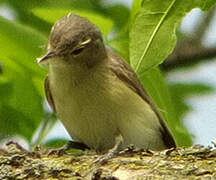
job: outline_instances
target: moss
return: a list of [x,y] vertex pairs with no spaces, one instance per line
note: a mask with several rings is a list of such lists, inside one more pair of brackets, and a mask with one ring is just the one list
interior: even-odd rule
[[208,147],[197,146],[186,148],[180,148],[162,151],[160,152],[147,151],[134,149],[129,152],[122,152],[116,157],[109,160],[106,164],[102,165],[93,162],[100,156],[90,152],[81,153],[81,155],[66,154],[60,155],[50,155],[48,151],[40,150],[29,152],[23,149],[22,147],[15,143],[9,143],[6,149],[0,149],[0,179],[74,179],[78,180],[87,179],[97,179],[98,177],[105,180],[108,179],[123,179],[127,178],[138,179],[210,179],[216,179],[215,159],[216,155],[216,150]]

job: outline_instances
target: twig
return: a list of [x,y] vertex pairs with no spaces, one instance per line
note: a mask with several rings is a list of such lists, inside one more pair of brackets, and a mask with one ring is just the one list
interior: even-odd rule
[[200,62],[203,61],[209,60],[216,57],[216,47],[212,48],[190,48],[179,51],[170,55],[165,62],[161,65],[162,69],[166,70],[170,70],[179,67],[192,65]]

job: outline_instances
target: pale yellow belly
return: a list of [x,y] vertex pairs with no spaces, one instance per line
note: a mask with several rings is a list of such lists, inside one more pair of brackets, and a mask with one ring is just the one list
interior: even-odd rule
[[111,149],[115,142],[115,138],[118,134],[122,135],[124,142],[124,147],[130,144],[133,144],[141,148],[162,149],[164,146],[159,130],[160,124],[157,117],[148,104],[133,91],[126,86],[123,82],[116,78],[109,86],[105,87],[94,82],[85,84],[82,84],[75,88],[69,89],[64,85],[53,91],[54,100],[56,105],[57,113],[70,135],[75,139],[84,143],[95,150],[101,151]]
[[55,102],[58,116],[63,123],[72,138],[82,142],[86,144],[90,147],[99,151],[112,148],[115,142],[115,137],[118,133],[117,128],[117,124],[113,120],[117,119],[115,110],[113,109],[114,105],[109,101],[108,103],[106,92],[102,90],[97,89],[95,94],[93,89],[85,89],[79,88],[81,89],[71,89],[70,91],[66,91],[62,90],[63,93],[55,94],[54,97]]

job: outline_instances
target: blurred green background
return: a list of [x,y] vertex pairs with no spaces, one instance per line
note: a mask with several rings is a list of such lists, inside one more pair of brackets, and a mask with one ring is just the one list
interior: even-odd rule
[[[130,63],[136,72],[162,113],[180,146],[190,146],[193,142],[193,135],[185,126],[184,118],[191,110],[191,106],[187,103],[187,98],[196,95],[200,96],[205,94],[214,92],[214,85],[210,83],[200,82],[192,78],[189,82],[179,81],[178,78],[193,70],[199,66],[203,66],[202,62],[207,59],[213,61],[216,54],[215,46],[208,47],[203,43],[203,39],[211,23],[214,20],[215,8],[209,9],[214,6],[214,1],[210,0],[203,4],[201,0],[196,2],[190,2],[184,1],[173,4],[171,0],[165,0],[162,4],[155,0],[150,1],[140,0],[129,1],[129,3],[115,1],[97,0],[66,0],[62,1],[54,0],[0,0],[0,7],[0,116],[0,142],[2,143],[11,139],[19,140],[28,146],[34,146],[41,143],[50,146],[58,146],[65,142],[66,138],[57,136],[46,139],[58,121],[56,117],[48,107],[45,100],[44,89],[44,81],[47,70],[38,66],[36,59],[42,55],[46,50],[50,30],[53,24],[60,18],[70,12],[75,13],[88,18],[100,28],[104,35],[104,40],[106,44],[115,50]],[[189,11],[195,7],[199,7],[207,12],[200,14],[196,20],[191,19],[191,23],[195,24],[190,32],[185,32],[181,25],[181,20]],[[58,129],[53,132],[61,134]],[[207,124],[208,117],[204,118]],[[172,52],[171,56],[167,56]]]

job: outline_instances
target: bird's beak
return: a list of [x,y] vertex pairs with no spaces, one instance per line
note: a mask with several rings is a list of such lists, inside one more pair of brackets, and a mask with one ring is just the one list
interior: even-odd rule
[[49,59],[57,56],[55,52],[53,51],[48,51],[43,57],[39,58],[37,58],[37,62],[40,63],[41,63]]

